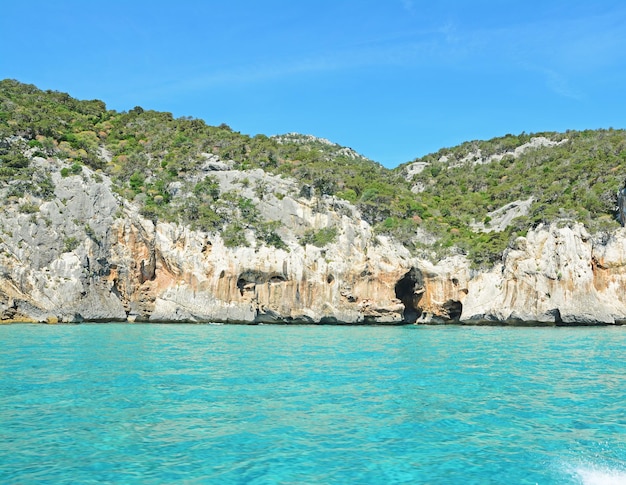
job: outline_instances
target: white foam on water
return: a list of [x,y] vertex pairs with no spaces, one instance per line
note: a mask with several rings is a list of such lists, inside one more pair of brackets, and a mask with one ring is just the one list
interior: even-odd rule
[[608,467],[590,466],[578,466],[573,469],[573,475],[580,479],[582,485],[626,485],[626,471],[618,469],[613,469]]

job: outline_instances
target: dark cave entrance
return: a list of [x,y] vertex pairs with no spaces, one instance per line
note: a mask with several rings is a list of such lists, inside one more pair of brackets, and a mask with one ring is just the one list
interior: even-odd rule
[[413,268],[403,276],[395,285],[395,292],[396,298],[400,300],[405,307],[403,317],[407,323],[415,323],[422,313],[419,303],[424,293],[423,278],[421,271],[416,268]]
[[452,300],[448,300],[443,304],[443,308],[447,314],[449,319],[455,321],[459,321],[462,314],[463,307],[461,301]]

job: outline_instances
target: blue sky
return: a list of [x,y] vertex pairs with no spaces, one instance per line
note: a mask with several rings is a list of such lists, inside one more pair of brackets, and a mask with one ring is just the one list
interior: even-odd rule
[[498,0],[330,0],[308,1],[264,0],[94,1],[4,1],[0,18],[0,78],[12,78],[48,89],[63,91],[81,99],[100,99],[118,112],[138,106],[201,118],[211,124],[226,123],[241,133],[269,135],[294,131],[327,138],[391,167],[445,147],[475,139],[486,139],[511,133],[594,128],[626,128],[626,6],[623,1]]

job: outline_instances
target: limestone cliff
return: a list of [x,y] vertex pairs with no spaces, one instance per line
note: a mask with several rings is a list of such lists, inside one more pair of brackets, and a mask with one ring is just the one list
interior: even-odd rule
[[621,229],[591,237],[580,223],[567,226],[540,226],[525,237],[517,239],[514,246],[505,253],[503,263],[491,272],[475,275],[468,284],[468,296],[465,302],[462,318],[471,319],[536,321],[558,324],[618,323],[625,319],[626,311],[625,286],[626,232]]
[[624,224],[624,189],[615,203],[626,166],[626,130],[594,130],[512,135],[442,149],[391,170],[346,147],[309,135],[246,136],[226,125],[210,126],[200,120],[136,107],[126,112],[109,111],[101,100],[79,101],[64,93],[44,91],[11,79],[0,81],[0,321],[72,322],[89,321],[152,321],[266,323],[348,323],[381,324],[463,322],[538,322],[552,325],[610,323],[626,321],[625,287],[626,231],[614,218],[617,211]]
[[[0,310],[3,320],[44,321],[102,321],[106,320],[220,322],[301,322],[400,323],[404,318],[404,307],[396,294],[396,284],[412,266],[407,250],[384,238],[374,236],[368,224],[361,220],[350,205],[330,197],[318,198],[266,197],[266,201],[257,201],[265,214],[289,224],[282,234],[287,243],[283,250],[258,244],[253,239],[249,247],[227,248],[218,232],[209,233],[172,223],[153,222],[142,217],[134,206],[113,193],[109,179],[84,167],[79,175],[61,177],[62,161],[38,159],[34,162],[50,171],[55,187],[54,200],[44,202],[31,196],[13,200],[4,208],[0,262]],[[307,228],[329,227],[336,227],[337,239],[323,247],[299,244],[296,233]],[[236,174],[226,169],[220,176],[223,184],[230,183]],[[258,171],[245,174],[251,178],[268,176]],[[35,207],[25,213],[24,206]],[[278,185],[286,182],[268,180]]]
[[[519,239],[505,253],[502,264],[488,271],[474,271],[464,256],[454,256],[435,264],[411,256],[403,246],[375,233],[354,207],[333,197],[268,196],[256,201],[265,217],[284,222],[281,235],[287,246],[281,250],[252,241],[248,247],[227,247],[218,232],[205,232],[174,223],[147,220],[138,213],[137,208],[114,193],[109,179],[83,166],[81,174],[62,177],[63,160],[35,158],[33,164],[50,175],[55,187],[53,199],[44,201],[28,195],[11,199],[3,209],[0,249],[0,314],[2,321],[156,321],[258,323],[358,323],[387,324],[459,321],[533,321],[554,324],[620,323],[626,314],[626,228],[592,238],[580,224],[540,226]],[[301,243],[297,234],[326,227],[336,228],[337,238],[322,247]],[[288,192],[290,181],[254,170],[244,174],[249,179],[258,179]],[[223,166],[218,178],[221,184],[232,184],[242,173]]]

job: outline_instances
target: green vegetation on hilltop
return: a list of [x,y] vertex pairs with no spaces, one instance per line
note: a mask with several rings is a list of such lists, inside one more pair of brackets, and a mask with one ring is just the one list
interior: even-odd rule
[[[170,113],[152,111],[137,107],[123,113],[107,110],[102,101],[78,101],[63,93],[39,90],[35,87],[10,80],[0,81],[0,139],[18,135],[34,146],[38,155],[62,157],[72,164],[80,163],[111,174],[122,196],[142,202],[144,214],[151,217],[197,224],[204,228],[218,229],[223,223],[219,207],[237,205],[243,201],[231,201],[224,195],[208,198],[190,182],[187,188],[193,195],[188,211],[171,205],[170,183],[177,181],[189,181],[211,155],[234,162],[233,168],[241,170],[260,168],[271,173],[291,176],[300,181],[305,192],[311,188],[319,195],[336,195],[356,204],[370,223],[376,224],[390,217],[410,217],[412,213],[412,196],[396,175],[379,164],[358,155],[353,151],[313,137],[286,135],[280,137],[250,136],[236,132],[226,125],[209,126],[202,120],[185,117],[175,119]],[[12,162],[5,158],[2,166],[9,167]],[[252,221],[242,219],[239,223],[248,224]],[[103,161],[107,155],[111,161]]]
[[[425,163],[424,169],[410,178],[410,183],[416,187],[416,196],[429,210],[422,222],[423,227],[438,236],[440,247],[458,246],[469,254],[476,263],[489,263],[496,260],[513,237],[525,234],[527,228],[559,220],[583,222],[592,232],[615,228],[618,224],[615,219],[616,192],[622,185],[626,171],[626,131],[609,129],[577,132],[510,135],[483,142],[468,142],[451,149],[446,149],[414,161]],[[477,222],[489,227],[491,221],[489,213],[512,202],[532,199],[529,214],[517,218],[502,232],[481,233],[471,228]],[[533,137],[546,137],[548,144],[529,144]],[[515,153],[517,147],[526,148]],[[406,171],[408,166],[397,169]]]
[[[592,231],[615,228],[615,194],[626,174],[626,133],[621,130],[598,130],[577,132],[510,135],[486,141],[470,142],[429,155],[391,171],[351,150],[319,138],[295,134],[273,136],[240,134],[226,125],[208,126],[204,121],[136,107],[127,112],[109,111],[101,100],[79,101],[62,92],[46,91],[11,80],[0,81],[0,185],[5,196],[22,197],[26,192],[41,198],[51,198],[54,188],[47,173],[33,166],[32,157],[57,157],[67,162],[60,174],[65,177],[81,175],[83,165],[110,175],[120,195],[138,204],[146,217],[184,223],[206,231],[220,231],[229,246],[248,245],[243,229],[251,229],[261,243],[286,248],[279,235],[279,223],[263,220],[254,202],[233,188],[224,190],[214,178],[206,175],[205,165],[219,159],[239,170],[258,169],[296,179],[301,187],[293,196],[335,196],[353,203],[380,234],[391,235],[411,249],[440,257],[455,252],[467,253],[477,266],[495,263],[511,240],[536,225],[561,220],[583,222]],[[481,232],[495,224],[491,213],[511,202],[531,200],[529,212],[497,231]],[[303,235],[302,242],[323,245],[335,239],[336,233],[313,232]],[[260,185],[254,188],[260,199],[272,191],[272,187]],[[540,135],[549,141],[543,144],[531,141]],[[242,187],[250,181],[242,179]]]

